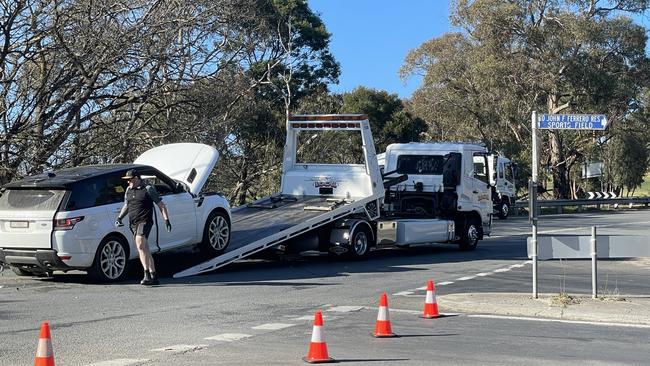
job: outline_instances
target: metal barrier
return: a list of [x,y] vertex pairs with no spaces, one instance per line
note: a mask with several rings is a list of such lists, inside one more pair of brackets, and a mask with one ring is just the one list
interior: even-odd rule
[[[650,197],[632,197],[628,198],[620,198],[598,199],[582,199],[572,200],[568,199],[546,200],[537,200],[538,207],[558,207],[558,213],[562,213],[562,208],[568,206],[577,206],[580,208],[583,206],[594,206],[619,204],[626,205],[641,205],[648,206],[650,203]],[[525,201],[517,201],[514,206],[515,210],[516,215],[520,209],[525,208],[527,209],[529,204],[527,200]]]

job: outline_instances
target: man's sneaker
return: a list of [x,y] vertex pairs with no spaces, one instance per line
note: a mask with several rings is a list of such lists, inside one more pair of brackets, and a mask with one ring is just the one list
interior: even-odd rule
[[152,283],[152,277],[149,271],[145,269],[144,273],[144,277],[141,281],[140,284],[143,285],[151,285]]

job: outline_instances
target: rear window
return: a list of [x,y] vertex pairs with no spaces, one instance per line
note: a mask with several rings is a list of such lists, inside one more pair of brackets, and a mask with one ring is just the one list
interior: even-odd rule
[[440,155],[402,155],[398,157],[397,164],[397,173],[402,174],[411,174],[434,175],[442,175],[444,162],[444,157]]
[[0,210],[18,210],[41,211],[56,211],[65,193],[64,190],[25,189],[24,189],[9,189],[0,194]]
[[124,194],[127,184],[126,180],[121,179],[122,172],[118,173],[113,173],[109,175],[104,175],[74,183],[72,188],[72,192],[66,205],[65,210],[70,211],[120,202],[124,202]]

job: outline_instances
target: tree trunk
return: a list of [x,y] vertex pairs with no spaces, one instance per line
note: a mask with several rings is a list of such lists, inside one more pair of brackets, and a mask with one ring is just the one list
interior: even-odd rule
[[552,169],[554,199],[568,199],[568,188],[566,162],[563,154],[561,138],[558,131],[551,131],[549,140],[550,146],[550,162]]

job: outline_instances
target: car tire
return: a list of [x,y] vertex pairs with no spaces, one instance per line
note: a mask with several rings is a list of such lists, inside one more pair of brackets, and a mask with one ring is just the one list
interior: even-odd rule
[[227,215],[223,212],[219,211],[213,211],[209,216],[205,223],[202,241],[199,246],[200,250],[205,254],[211,256],[215,256],[223,253],[229,244],[231,235],[231,225]]
[[10,266],[12,272],[18,276],[35,276],[37,275],[33,273],[14,266]]
[[458,243],[460,250],[467,251],[473,250],[477,247],[479,239],[480,233],[481,228],[478,220],[474,218],[469,218],[461,233],[459,243]]
[[88,274],[91,279],[97,282],[107,283],[123,281],[126,276],[129,255],[127,242],[119,236],[112,235],[103,239],[100,243],[97,249],[92,267],[88,269]]
[[374,244],[372,240],[372,235],[369,229],[364,226],[360,226],[354,229],[350,238],[349,245],[349,249],[347,253],[350,259],[361,259],[367,256],[371,248]]
[[499,205],[498,213],[497,214],[499,218],[503,220],[507,219],[508,216],[510,211],[510,207],[509,203],[504,200]]

